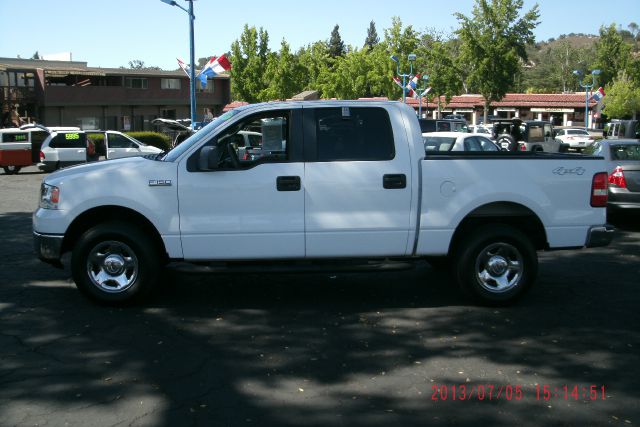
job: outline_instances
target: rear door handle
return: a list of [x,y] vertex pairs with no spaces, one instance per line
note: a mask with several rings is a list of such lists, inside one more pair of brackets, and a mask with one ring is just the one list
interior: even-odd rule
[[401,189],[406,188],[406,174],[385,174],[383,177],[383,188],[388,189]]
[[299,191],[301,188],[301,181],[299,176],[278,176],[276,181],[277,185],[277,191]]

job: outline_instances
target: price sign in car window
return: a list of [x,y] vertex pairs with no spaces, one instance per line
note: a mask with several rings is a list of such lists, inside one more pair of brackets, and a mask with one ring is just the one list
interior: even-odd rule
[[79,138],[79,134],[77,133],[69,133],[65,134],[65,139],[68,140],[78,140]]
[[262,149],[266,151],[279,151],[283,150],[283,136],[282,132],[283,118],[274,118],[272,119],[262,119],[261,129],[263,144]]

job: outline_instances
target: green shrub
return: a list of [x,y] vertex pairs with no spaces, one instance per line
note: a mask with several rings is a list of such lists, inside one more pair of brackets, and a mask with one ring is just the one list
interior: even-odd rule
[[124,132],[128,135],[148,145],[156,147],[166,151],[170,150],[171,142],[170,138],[166,135],[162,133],[156,132],[144,131],[146,132]]
[[104,134],[102,133],[88,133],[87,136],[90,140],[94,142],[94,144],[100,144],[104,143]]

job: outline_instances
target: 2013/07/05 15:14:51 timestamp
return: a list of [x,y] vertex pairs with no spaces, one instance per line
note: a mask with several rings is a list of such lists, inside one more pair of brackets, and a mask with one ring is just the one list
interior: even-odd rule
[[603,385],[591,385],[587,386],[571,385],[563,385],[559,387],[554,387],[547,385],[535,384],[535,392],[536,400],[543,400],[548,401],[553,399],[574,400],[580,400],[580,399],[593,401],[606,399],[606,387]]

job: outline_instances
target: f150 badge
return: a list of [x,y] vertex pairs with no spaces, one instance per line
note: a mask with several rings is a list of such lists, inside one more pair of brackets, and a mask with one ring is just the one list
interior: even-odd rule
[[586,172],[585,168],[581,167],[569,168],[561,167],[555,168],[552,172],[557,175],[582,175]]
[[172,181],[170,180],[149,180],[148,186],[170,186],[172,185]]

